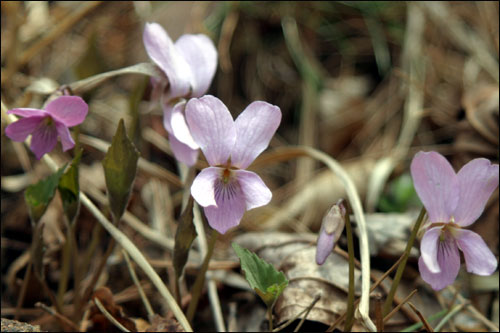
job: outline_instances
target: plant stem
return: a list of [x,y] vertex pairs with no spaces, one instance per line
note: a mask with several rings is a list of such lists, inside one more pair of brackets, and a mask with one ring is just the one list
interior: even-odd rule
[[72,243],[74,238],[71,236],[72,228],[68,223],[67,228],[66,237],[66,241],[63,246],[62,261],[63,261],[61,271],[61,277],[59,281],[57,296],[57,303],[60,309],[62,308],[63,302],[63,298],[66,291],[68,282],[71,263],[72,251],[73,247]]
[[271,306],[267,308],[267,314],[269,325],[269,332],[272,332],[273,330],[273,318],[272,314],[273,310],[272,306]]
[[188,308],[186,317],[190,323],[192,321],[203,287],[207,270],[209,265],[210,260],[213,254],[213,252],[218,235],[218,232],[214,229],[212,229],[212,233],[210,241],[204,261],[193,286],[191,292],[192,298]]
[[348,296],[347,313],[345,322],[344,327],[344,332],[350,332],[354,321],[354,313],[355,281],[354,273],[355,269],[354,254],[354,244],[353,239],[352,228],[349,215],[350,215],[351,209],[349,202],[345,200],[346,211],[345,218],[345,222],[348,245],[349,265],[349,281]]
[[386,300],[384,304],[383,313],[384,318],[390,311],[392,306],[393,300],[398,286],[402,276],[405,269],[406,263],[415,240],[418,232],[424,219],[426,211],[424,207],[423,207],[418,217],[407,244],[403,258],[396,272],[390,291]]

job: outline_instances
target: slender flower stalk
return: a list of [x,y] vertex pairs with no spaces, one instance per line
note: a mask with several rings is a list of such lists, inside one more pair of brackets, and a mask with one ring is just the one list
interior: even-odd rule
[[245,170],[262,151],[266,149],[281,120],[281,112],[278,107],[262,101],[252,102],[234,121],[227,107],[216,97],[208,95],[198,99],[193,97],[186,105],[186,117],[192,136],[203,152],[210,166],[202,170],[194,180],[191,189],[191,193],[194,198],[204,209],[209,225],[221,234],[238,225],[245,211],[265,205],[272,199],[272,193],[256,173]]
[[489,198],[498,185],[499,179],[499,166],[491,164],[489,160],[482,158],[474,159],[462,167],[457,174],[448,161],[441,154],[434,152],[420,152],[415,155],[411,165],[411,172],[416,191],[428,213],[429,221],[425,226],[426,230],[421,242],[421,255],[418,262],[422,278],[435,290],[440,290],[454,282],[460,268],[460,258],[459,249],[463,252],[465,260],[467,271],[479,275],[490,275],[497,269],[497,260],[482,238],[478,234],[463,228],[472,224],[480,217]]
[[45,154],[53,150],[56,145],[59,137],[64,151],[66,151],[74,147],[75,143],[72,138],[68,128],[78,125],[84,121],[88,112],[88,106],[83,99],[77,96],[61,96],[48,103],[45,109],[22,108],[18,108],[7,111],[7,114],[14,114],[23,117],[5,128],[5,133],[11,140],[22,142],[31,134],[32,136],[30,148],[38,160]]
[[217,66],[217,52],[213,43],[207,36],[200,34],[184,34],[174,43],[164,29],[158,23],[146,23],[143,38],[146,51],[151,59],[163,72],[164,76],[158,79],[152,79],[153,87],[153,99],[160,100],[164,115],[164,126],[168,133],[171,148],[176,159],[190,166],[194,165],[198,156],[199,146],[193,139],[185,119],[185,110],[186,104],[189,99],[203,96],[207,91],[215,74]]

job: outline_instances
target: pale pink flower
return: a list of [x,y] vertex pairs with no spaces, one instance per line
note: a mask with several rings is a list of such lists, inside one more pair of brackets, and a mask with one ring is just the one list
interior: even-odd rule
[[191,191],[193,198],[204,208],[205,214],[211,227],[223,234],[229,229],[238,225],[245,211],[268,204],[272,197],[272,193],[256,173],[245,170],[262,151],[266,149],[281,120],[281,112],[278,107],[262,101],[252,102],[234,121],[227,107],[218,98],[208,95],[198,99],[194,98],[187,103],[186,110],[186,117],[192,136],[203,152],[210,166],[199,173],[192,184]]
[[63,151],[73,148],[75,143],[72,138],[68,128],[75,126],[83,122],[88,112],[88,106],[83,99],[77,96],[61,96],[48,103],[44,110],[28,108],[18,108],[7,111],[8,114],[13,114],[24,117],[6,127],[5,133],[11,140],[23,142],[30,134],[32,135],[30,147],[38,160],[45,154],[53,150],[57,143],[59,137],[62,143]]
[[472,224],[480,217],[489,198],[498,185],[499,179],[499,165],[493,165],[486,159],[482,158],[474,159],[468,163],[456,174],[449,162],[441,154],[434,152],[420,152],[415,155],[411,165],[411,172],[416,191],[427,211],[429,220],[426,230],[421,242],[421,256],[419,260],[419,268],[422,278],[436,290],[440,290],[454,282],[460,268],[460,258],[459,249],[463,252],[465,260],[467,271],[479,275],[490,275],[496,270],[497,260],[481,237],[477,234],[463,228]]
[[346,209],[343,203],[343,199],[340,199],[336,204],[331,207],[327,214],[323,218],[317,242],[316,253],[316,262],[318,265],[322,265],[330,254],[341,235],[345,226],[345,221]]
[[165,76],[160,79],[153,79],[153,95],[159,97],[164,113],[164,126],[168,133],[171,147],[176,159],[190,166],[196,162],[199,151],[199,147],[193,139],[185,119],[185,109],[188,98],[202,97],[207,91],[216,72],[217,62],[217,52],[213,43],[207,36],[200,34],[195,35],[191,34],[182,35],[174,44],[165,30],[158,23],[146,23],[143,39],[146,50],[149,56],[157,66],[161,69]]

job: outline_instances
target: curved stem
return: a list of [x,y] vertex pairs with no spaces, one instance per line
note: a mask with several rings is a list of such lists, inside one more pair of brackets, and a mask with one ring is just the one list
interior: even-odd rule
[[392,306],[393,300],[398,286],[402,276],[405,269],[406,263],[415,240],[419,229],[424,219],[426,211],[424,207],[423,207],[418,217],[407,244],[403,258],[397,270],[390,290],[386,300],[384,304],[383,313],[384,318],[390,311]]
[[[296,157],[303,156],[308,156],[316,159],[322,162],[330,168],[333,173],[339,177],[345,187],[346,193],[350,203],[359,228],[359,240],[361,263],[361,273],[362,277],[361,288],[361,297],[358,309],[360,319],[365,327],[371,331],[376,331],[376,327],[369,317],[370,270],[370,261],[368,239],[365,217],[363,211],[360,198],[353,181],[342,166],[334,159],[330,156],[313,148],[304,146],[297,146],[280,149],[266,156],[265,159],[281,160],[285,160]],[[256,164],[261,164],[266,161],[261,160],[259,163],[253,163],[254,168]]]

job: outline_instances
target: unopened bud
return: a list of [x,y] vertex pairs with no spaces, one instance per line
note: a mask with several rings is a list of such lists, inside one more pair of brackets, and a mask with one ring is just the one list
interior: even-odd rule
[[337,203],[333,205],[323,219],[317,242],[316,257],[316,261],[318,265],[322,265],[331,252],[343,231],[345,224],[345,219],[346,209],[341,198]]

